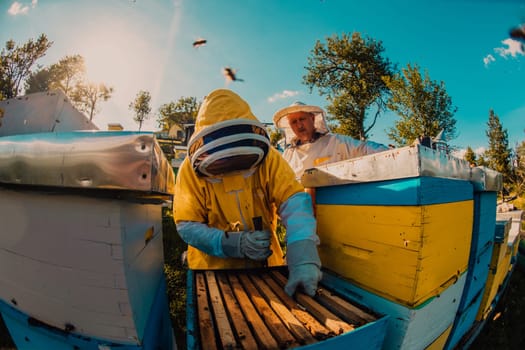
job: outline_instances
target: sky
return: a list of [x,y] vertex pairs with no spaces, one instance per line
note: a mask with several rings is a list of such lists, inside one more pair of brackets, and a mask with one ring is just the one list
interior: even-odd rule
[[[276,111],[297,101],[327,107],[326,99],[302,83],[309,57],[317,40],[325,43],[328,36],[357,33],[381,42],[385,50],[382,54],[399,68],[417,64],[433,81],[445,83],[446,90],[458,112],[454,114],[458,136],[450,143],[463,149],[469,146],[478,152],[489,146],[486,134],[489,110],[493,109],[508,133],[510,148],[525,140],[525,53],[521,44],[509,38],[509,30],[525,22],[525,0],[384,0],[366,1],[344,0],[34,0],[0,0],[0,44],[4,47],[6,41],[12,39],[20,45],[44,33],[53,44],[38,64],[45,67],[67,56],[79,54],[85,58],[87,80],[112,86],[115,90],[111,99],[100,104],[101,109],[92,121],[104,131],[109,123],[119,123],[127,130],[138,130],[129,106],[141,89],[151,93],[152,117],[144,123],[142,130],[158,130],[155,114],[160,106],[183,97],[195,97],[200,100],[215,88],[227,88],[233,90],[249,103],[254,114],[263,122],[271,122]],[[392,111],[382,114],[369,135],[370,140],[386,144],[391,143],[386,133],[398,117]],[[232,67],[241,81],[227,81],[222,73],[223,67]],[[195,48],[191,43],[202,38],[207,40],[206,45]]]

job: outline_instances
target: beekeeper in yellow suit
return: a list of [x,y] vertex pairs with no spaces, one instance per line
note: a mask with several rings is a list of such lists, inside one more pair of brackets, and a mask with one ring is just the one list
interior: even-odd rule
[[[211,92],[204,100],[196,118],[195,132],[188,143],[188,155],[180,167],[177,177],[174,200],[174,217],[179,235],[188,245],[188,263],[190,269],[225,269],[288,265],[289,276],[285,291],[292,296],[300,285],[307,294],[314,295],[322,275],[320,270],[321,264],[317,250],[319,239],[316,233],[316,224],[310,197],[298,181],[289,165],[271,145],[265,128],[252,113],[248,104],[238,95],[228,89],[220,89]],[[275,232],[276,211],[286,229],[286,263]]]

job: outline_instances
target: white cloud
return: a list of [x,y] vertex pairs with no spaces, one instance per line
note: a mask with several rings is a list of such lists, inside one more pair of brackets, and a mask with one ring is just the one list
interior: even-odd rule
[[8,14],[12,16],[23,15],[27,14],[29,12],[30,8],[34,8],[38,5],[38,0],[32,0],[31,2],[31,6],[27,5],[25,5],[17,1],[14,1],[11,5],[8,10]]
[[277,93],[273,95],[267,99],[269,103],[273,103],[277,101],[278,100],[285,99],[291,97],[296,96],[300,93],[297,91],[284,90],[280,93]]
[[12,4],[8,10],[8,14],[14,16],[22,14],[27,14],[29,10],[29,8],[28,6],[24,6],[20,3],[16,1],[12,3]]
[[[459,149],[452,152],[452,155],[457,158],[464,159],[464,156],[466,152],[466,149]],[[485,147],[481,146],[473,150],[473,151],[478,159],[481,155],[483,155],[486,150]]]
[[519,41],[509,38],[504,40],[501,42],[509,47],[505,48],[503,47],[495,48],[494,51],[496,52],[501,56],[505,58],[508,56],[516,57],[518,55],[525,55],[522,44]]
[[[494,52],[495,52],[500,56],[506,59],[510,56],[515,58],[519,55],[525,55],[524,47],[521,42],[510,38],[508,38],[500,42],[507,47],[498,47],[494,48]],[[495,57],[491,54],[489,54],[482,59],[486,68],[490,64],[496,61]]]
[[483,60],[485,67],[489,67],[488,66],[490,63],[495,61],[495,58],[490,54],[487,55],[487,56],[483,58]]

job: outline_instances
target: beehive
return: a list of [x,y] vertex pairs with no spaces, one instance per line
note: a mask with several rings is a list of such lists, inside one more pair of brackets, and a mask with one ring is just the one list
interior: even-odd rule
[[359,348],[378,349],[382,347],[386,326],[386,318],[375,314],[366,309],[335,294],[323,284],[313,298],[298,291],[294,300],[283,291],[287,279],[286,273],[281,267],[262,270],[252,269],[248,270],[200,271],[189,271],[191,289],[189,297],[195,308],[188,311],[189,315],[188,349],[232,349],[236,348],[251,349],[285,349],[306,346],[310,349],[323,348],[327,349],[351,346]]

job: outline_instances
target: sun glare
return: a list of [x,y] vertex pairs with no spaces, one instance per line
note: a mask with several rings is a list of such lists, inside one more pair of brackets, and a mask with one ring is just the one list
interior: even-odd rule
[[102,83],[109,87],[113,87],[114,91],[111,100],[105,103],[108,107],[112,106],[117,109],[111,112],[110,118],[122,118],[129,115],[128,105],[140,90],[146,90],[152,93],[160,85],[159,81],[162,76],[162,69],[159,63],[159,58],[164,56],[162,46],[150,39],[151,35],[141,32],[139,26],[134,26],[131,20],[113,18],[109,21],[97,22],[94,30],[90,28],[83,31],[75,52],[84,57],[86,69],[86,79],[92,83]]
[[95,82],[103,82],[111,85],[123,82],[137,81],[144,81],[140,78],[146,78],[151,71],[152,67],[151,62],[155,55],[152,48],[143,38],[124,26],[116,26],[112,28],[105,28],[97,32],[86,33],[80,54],[85,58],[86,68],[86,74],[89,80]]

